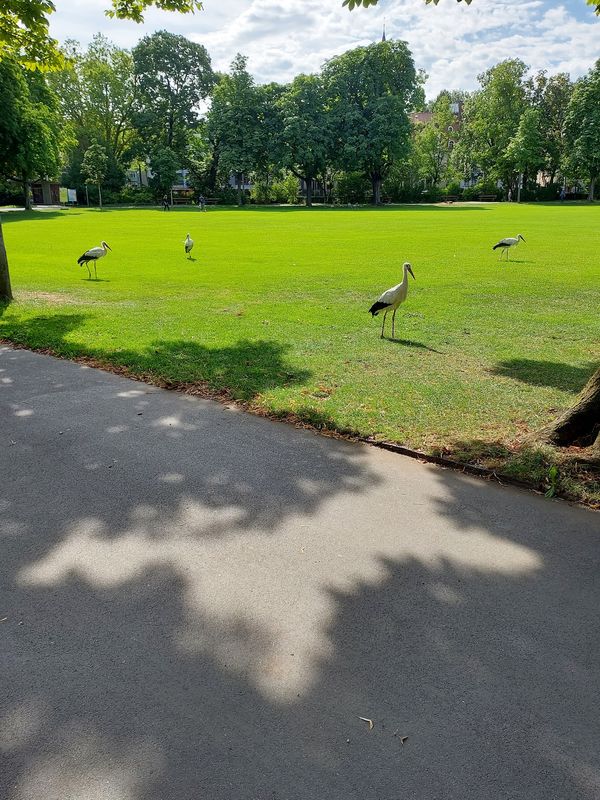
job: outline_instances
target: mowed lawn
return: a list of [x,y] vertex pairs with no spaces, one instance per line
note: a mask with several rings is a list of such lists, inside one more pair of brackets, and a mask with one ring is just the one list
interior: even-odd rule
[[[169,382],[198,383],[273,414],[292,414],[317,425],[398,442],[432,452],[446,452],[486,463],[513,453],[515,441],[544,424],[571,402],[600,361],[600,207],[572,205],[460,204],[451,206],[400,206],[381,209],[211,208],[205,213],[189,207],[170,211],[126,209],[7,213],[2,216],[16,300],[0,318],[0,337],[67,356],[84,355],[127,368],[133,374]],[[380,292],[401,280],[403,261],[411,261],[417,281],[410,280],[408,300],[396,316],[396,341],[379,339],[381,321],[366,312]],[[98,282],[88,280],[76,257],[104,238],[114,250],[98,264]],[[527,240],[512,252],[508,265],[491,248],[499,238],[521,234]],[[183,241],[188,231],[196,242],[191,262],[184,257]],[[514,468],[523,476],[536,465]]]

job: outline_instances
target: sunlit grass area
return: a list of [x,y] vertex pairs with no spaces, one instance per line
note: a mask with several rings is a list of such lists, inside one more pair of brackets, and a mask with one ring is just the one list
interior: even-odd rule
[[[67,356],[84,355],[165,384],[197,383],[208,392],[220,392],[262,411],[283,416],[290,414],[317,426],[390,440],[431,452],[452,454],[543,483],[550,461],[543,451],[525,452],[516,444],[569,405],[600,361],[600,262],[597,245],[600,210],[592,206],[552,205],[465,204],[455,205],[390,207],[379,210],[282,208],[141,210],[75,210],[3,214],[3,222],[16,302],[5,309],[0,322],[0,337]],[[396,319],[396,341],[379,339],[380,323],[366,312],[380,292],[400,281],[403,261],[411,261],[416,278]],[[77,256],[104,238],[113,249],[98,265],[98,281],[88,280],[86,270],[77,266]],[[526,239],[504,264],[491,249],[498,238],[520,234]],[[188,231],[196,242],[191,262],[184,256],[183,241]],[[587,493],[600,492],[594,479],[587,480]]]

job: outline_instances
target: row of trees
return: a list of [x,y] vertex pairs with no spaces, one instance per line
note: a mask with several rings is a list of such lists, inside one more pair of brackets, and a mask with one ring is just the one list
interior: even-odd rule
[[[423,76],[417,72],[405,42],[389,42],[356,49],[329,61],[320,75],[300,76],[289,85],[256,85],[248,71],[245,57],[237,55],[228,74],[215,75],[206,48],[164,31],[142,39],[130,54],[98,35],[84,53],[74,42],[68,43],[69,67],[49,77],[75,141],[63,179],[69,185],[81,186],[89,176],[84,163],[85,154],[95,142],[106,154],[105,185],[114,191],[123,185],[125,168],[151,166],[153,192],[158,196],[169,189],[178,168],[188,168],[198,189],[212,195],[235,174],[239,201],[243,200],[242,185],[250,176],[266,189],[285,169],[305,181],[310,205],[312,180],[324,180],[333,169],[359,170],[370,180],[377,203],[383,181],[394,163],[407,154],[410,142],[409,112],[424,105]],[[207,114],[200,114],[202,103],[211,103]]]
[[[504,61],[479,76],[480,88],[473,93],[444,91],[427,107],[432,116],[424,123],[410,124],[411,112],[425,110],[424,73],[418,72],[406,43],[390,41],[357,48],[327,62],[318,74],[297,76],[290,84],[255,84],[243,55],[236,56],[227,75],[214,73],[206,48],[183,37],[162,31],[143,38],[131,52],[118,47],[99,34],[84,51],[75,41],[66,42],[64,67],[45,76],[25,70],[14,58],[0,61],[0,102],[9,112],[0,123],[0,177],[19,189],[29,204],[28,183],[42,176],[61,176],[62,183],[82,190],[87,182],[104,186],[109,199],[124,188],[127,169],[151,170],[150,187],[155,198],[170,190],[178,169],[188,169],[195,189],[211,196],[220,193],[235,175],[238,203],[244,200],[243,184],[252,179],[257,202],[297,197],[286,175],[302,180],[309,206],[315,180],[329,200],[334,186],[339,200],[363,202],[369,193],[376,204],[384,197],[401,201],[433,196],[443,190],[454,195],[467,183],[482,191],[533,195],[539,171],[545,172],[552,197],[557,195],[556,182],[585,183],[592,200],[600,166],[600,64],[574,84],[566,74],[529,76],[527,65],[516,59]],[[460,103],[461,114],[452,113],[452,103]],[[131,192],[121,199],[135,199]]]

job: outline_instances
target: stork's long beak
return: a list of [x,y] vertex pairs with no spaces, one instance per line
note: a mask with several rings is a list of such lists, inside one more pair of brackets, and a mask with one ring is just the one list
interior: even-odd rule
[[106,245],[106,247],[107,249],[112,251],[112,249],[109,245],[105,243]]
[[520,236],[520,237],[523,242],[527,241],[523,238],[525,237]]
[[417,280],[416,279],[413,272],[411,267],[408,267],[408,270],[413,278],[413,279]]

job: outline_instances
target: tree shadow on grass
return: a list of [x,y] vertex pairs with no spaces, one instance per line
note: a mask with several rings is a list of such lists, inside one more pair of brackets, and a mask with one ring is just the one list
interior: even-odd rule
[[52,220],[58,217],[75,216],[81,215],[81,212],[70,209],[59,210],[39,211],[34,210],[28,211],[14,211],[6,212],[0,211],[0,220],[3,227],[7,224],[15,223],[23,221],[32,222]]
[[181,384],[184,389],[195,383],[211,391],[240,400],[248,401],[258,394],[274,388],[303,382],[310,377],[310,371],[287,363],[285,357],[290,347],[279,342],[266,340],[252,341],[242,340],[229,346],[210,348],[196,342],[184,340],[156,340],[138,349],[119,348],[112,350],[70,340],[69,335],[86,322],[87,315],[60,313],[36,316],[30,319],[3,321],[0,325],[0,338],[5,338],[17,344],[35,349],[51,350],[55,355],[70,357],[82,356],[97,361],[99,366],[103,365],[126,369],[134,376],[146,377],[159,384],[175,388]]
[[435,204],[393,204],[377,206],[366,205],[357,206],[344,206],[314,205],[310,207],[302,206],[270,206],[246,205],[241,207],[235,206],[215,206],[214,208],[220,211],[237,211],[267,213],[288,213],[292,212],[315,213],[363,212],[381,212],[404,211],[408,212],[431,211],[442,212],[465,211],[488,211],[489,209],[482,206],[473,205],[457,206],[442,206]]
[[502,361],[491,370],[492,374],[508,377],[534,386],[546,386],[573,393],[578,393],[598,367],[597,363],[591,362],[586,366],[578,366],[557,362],[519,358]]

